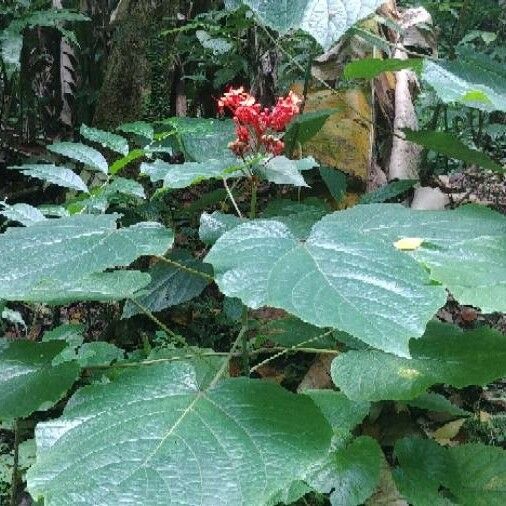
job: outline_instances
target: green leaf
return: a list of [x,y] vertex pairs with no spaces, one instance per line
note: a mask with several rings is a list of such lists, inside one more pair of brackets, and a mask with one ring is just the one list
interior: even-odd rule
[[434,248],[429,244],[413,252],[413,256],[430,268],[432,278],[445,285],[456,299],[462,304],[475,306],[481,308],[484,313],[501,312],[506,312],[506,264],[505,260],[506,244],[506,235],[499,237],[483,237],[464,240],[447,249],[439,248]]
[[107,162],[101,153],[93,148],[80,143],[63,142],[47,145],[47,149],[52,152],[77,161],[82,163],[88,168],[107,174],[108,170],[108,166]]
[[214,55],[221,55],[229,52],[234,48],[233,44],[226,39],[221,37],[214,37],[210,35],[207,31],[203,30],[197,30],[195,34],[197,38],[203,47],[212,51]]
[[138,292],[149,285],[151,279],[149,275],[143,272],[126,270],[103,273],[95,273],[79,279],[61,280],[42,280],[36,284],[28,291],[24,293],[23,298],[24,302],[38,302],[55,305],[62,305],[72,302],[85,301],[108,302],[118,301],[133,297]]
[[452,103],[456,102],[489,112],[496,111],[506,112],[506,73],[499,62],[495,61],[489,56],[481,53],[477,53],[471,49],[460,48],[458,58],[451,61],[442,60],[435,62],[425,59],[422,77],[427,83],[432,86],[441,100],[446,103]]
[[185,188],[209,179],[222,179],[225,175],[230,178],[234,174],[227,174],[227,170],[236,165],[237,163],[234,159],[217,160],[210,159],[205,162],[186,162],[182,164],[171,164],[158,159],[151,163],[141,163],[141,174],[147,175],[152,182],[163,181],[164,188]]
[[271,200],[262,214],[262,217],[283,223],[289,228],[292,233],[300,239],[306,239],[309,235],[314,224],[327,214],[329,210],[324,202],[315,198],[311,198],[299,203],[286,199],[281,199]]
[[214,244],[225,232],[230,230],[245,221],[237,216],[223,213],[216,211],[211,214],[203,212],[200,218],[199,237],[201,241],[208,245]]
[[27,204],[22,203],[18,204],[10,205],[4,202],[0,203],[3,208],[0,210],[0,214],[11,221],[20,223],[25,226],[30,226],[36,223],[46,220],[43,214],[36,208]]
[[[270,159],[263,165],[259,165],[259,171],[265,179],[273,183],[291,185],[299,187],[308,187],[308,186],[300,172],[300,166],[307,168],[307,165],[299,165],[304,160],[291,160],[284,156],[277,156]],[[317,164],[314,160],[310,160],[310,164],[317,167]]]
[[331,219],[342,212],[329,215],[314,226],[308,239],[301,243],[287,226],[277,221],[259,220],[239,225],[219,238],[205,260],[214,266],[217,284],[225,295],[239,298],[250,308],[269,306],[283,309],[307,322],[320,327],[332,327],[352,334],[370,345],[402,355],[407,356],[409,337],[422,336],[427,322],[447,298],[442,287],[431,286],[426,271],[409,257],[395,250],[392,246],[374,238],[373,234],[363,235],[349,226],[336,226]]
[[330,502],[332,506],[357,506],[364,503],[373,493],[379,482],[382,454],[381,448],[375,440],[366,436],[360,436],[345,448],[332,453],[325,464],[311,477],[307,481],[313,488],[322,493],[330,493]]
[[7,167],[13,170],[17,170],[25,175],[35,178],[66,188],[72,189],[89,193],[89,191],[86,185],[81,178],[70,169],[65,167],[60,167],[53,164],[27,164],[27,165]]
[[[355,23],[373,13],[384,1],[380,0],[298,0],[241,0],[242,4],[247,5],[256,15],[260,22],[284,34],[294,29],[301,29],[311,35],[325,49],[329,48]],[[230,9],[236,9],[240,4],[235,0],[226,0],[226,6]]]
[[53,341],[58,340],[67,342],[71,346],[77,347],[82,344],[84,339],[83,334],[85,330],[85,326],[80,324],[63,324],[49,331],[44,332],[42,339],[43,342]]
[[175,129],[178,134],[186,161],[202,162],[204,163],[210,160],[220,160],[233,157],[227,145],[235,139],[235,129],[233,121],[228,119],[223,120],[196,118],[184,118],[171,118],[167,123]]
[[343,199],[346,194],[347,185],[347,181],[346,174],[339,170],[327,167],[320,167],[319,171],[322,178],[325,184],[329,190],[332,196],[335,200],[337,204]]
[[[159,364],[126,372],[111,384],[94,385],[81,389],[68,404],[61,418],[39,424],[36,430],[37,462],[27,473],[28,489],[34,498],[44,497],[44,503],[49,506],[64,502],[77,506],[102,503],[121,504],[126,498],[134,504],[266,504],[272,496],[290,486],[292,482],[302,479],[310,466],[328,451],[331,434],[330,427],[311,400],[291,393],[274,384],[243,378],[209,384],[209,366],[181,363]],[[285,414],[297,413],[296,418]]]
[[296,116],[292,122],[288,126],[283,139],[285,143],[285,151],[288,156],[292,156],[298,144],[303,145],[313,138],[321,129],[329,117],[339,111],[336,109],[328,109],[306,113]]
[[119,126],[117,130],[127,133],[133,134],[138,136],[143,137],[150,141],[154,140],[154,130],[151,124],[143,121],[138,121],[136,122],[126,123]]
[[391,71],[399,71],[405,69],[411,69],[419,73],[422,71],[424,60],[420,58],[398,59],[393,58],[389,59],[369,58],[364,58],[355,60],[347,64],[344,69],[344,77],[347,79],[372,79],[384,72]]
[[144,188],[141,184],[134,180],[121,177],[117,177],[104,188],[104,195],[108,197],[114,194],[118,193],[138,198],[145,199],[146,197]]
[[117,174],[120,171],[131,162],[143,157],[145,154],[145,150],[139,149],[135,149],[130,151],[127,155],[115,161],[110,167],[109,172],[113,175]]
[[127,156],[129,152],[129,146],[127,140],[122,136],[109,132],[97,129],[83,124],[80,128],[80,135],[89,141],[100,144],[102,147],[107,148],[124,156]]
[[460,388],[471,385],[484,385],[506,375],[506,336],[486,327],[475,330],[463,332],[452,326],[434,322],[427,326],[427,331],[422,339],[410,341],[410,349],[412,360],[375,350],[360,350],[346,352],[335,358],[332,364],[331,373],[334,382],[350,399],[375,401],[380,400],[413,400],[434,384],[448,384]]
[[382,203],[399,196],[411,189],[419,181],[406,179],[407,180],[400,180],[389,183],[369,193],[364,194],[360,199],[359,203],[363,204]]
[[[60,285],[63,290],[72,290],[72,286],[79,288],[79,283],[85,283],[88,289],[92,280],[83,279],[92,274],[97,274],[106,269],[129,264],[142,255],[163,255],[172,244],[173,236],[171,231],[156,223],[140,223],[127,228],[117,229],[116,222],[118,215],[112,215],[75,215],[70,217],[38,222],[27,228],[10,228],[0,236],[0,298],[7,300],[23,300],[26,296],[33,300],[33,292],[39,287],[56,287]],[[122,277],[116,274],[118,281]],[[44,291],[44,299],[48,295]]]
[[[503,449],[475,443],[446,448],[439,446],[435,441],[416,438],[405,438],[398,441],[395,446],[395,453],[400,465],[395,471],[394,477],[401,493],[415,506],[430,504],[461,504],[465,506],[492,506],[504,504],[506,497],[506,453]],[[450,496],[439,490],[443,487],[450,492]]]
[[23,43],[23,37],[19,32],[12,30],[6,29],[0,33],[1,58],[5,66],[7,77],[9,80],[20,68],[20,60]]
[[113,344],[101,341],[85,343],[78,348],[77,355],[77,361],[82,368],[86,368],[96,366],[101,366],[110,364],[116,361],[120,361],[124,359],[124,351]]
[[305,390],[303,393],[311,398],[320,409],[335,432],[339,434],[348,434],[358,426],[368,414],[370,409],[370,403],[365,401],[353,401],[347,398],[343,393],[330,390]]
[[447,398],[442,395],[430,392],[419,395],[414,399],[406,401],[406,404],[413,407],[430,411],[437,412],[447,413],[451,415],[461,417],[470,415],[470,413],[462,409],[450,402]]
[[65,344],[59,342],[37,343],[30,341],[9,341],[5,339],[0,339],[0,420],[26,417],[36,410],[46,410],[62,398],[77,378],[79,373],[79,367],[74,361],[53,368],[50,361],[64,348]]
[[[176,263],[171,264],[161,261],[149,270],[151,282],[139,296],[135,297],[135,301],[152,312],[157,312],[190,300],[199,295],[212,280],[207,276],[212,275],[212,269],[198,260],[193,258],[189,252],[183,250],[172,253],[168,260]],[[124,308],[122,318],[128,318],[141,312],[138,306],[131,302],[127,302]],[[199,275],[192,271],[204,274]]]
[[481,167],[497,172],[505,173],[506,169],[494,161],[485,153],[469,148],[458,139],[448,132],[426,131],[417,131],[405,130],[404,132],[408,141],[413,142],[422,146],[427,149],[441,153],[451,158],[463,161],[470,164],[475,164]]

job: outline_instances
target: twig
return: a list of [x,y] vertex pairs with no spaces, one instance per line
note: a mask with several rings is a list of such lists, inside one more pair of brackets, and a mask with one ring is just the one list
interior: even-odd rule
[[19,453],[19,449],[20,439],[18,419],[14,420],[14,450],[13,465],[11,483],[10,506],[16,506],[17,502],[17,491],[18,473]]
[[145,315],[155,323],[164,331],[176,341],[182,345],[187,346],[186,340],[181,336],[176,333],[170,329],[157,318],[153,314],[152,312],[137,301],[132,298],[127,299],[138,307]]
[[237,204],[229,187],[227,183],[227,181],[225,177],[223,177],[223,180],[224,186],[228,196],[232,203],[236,212],[240,218],[244,218]]
[[332,334],[332,329],[322,334],[309,339],[300,343],[289,348],[284,348],[280,351],[274,355],[266,359],[252,367],[250,372],[254,372],[263,366],[272,361],[290,352],[295,351],[301,351],[312,353],[316,353],[337,354],[340,352],[337,350],[332,350],[313,348],[301,348],[305,345]]

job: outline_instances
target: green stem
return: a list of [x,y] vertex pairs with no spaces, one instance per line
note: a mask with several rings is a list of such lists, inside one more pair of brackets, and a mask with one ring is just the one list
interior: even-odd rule
[[18,474],[19,452],[19,448],[20,438],[18,420],[17,418],[14,422],[14,450],[13,465],[11,483],[10,506],[17,506],[17,494]]
[[323,354],[323,353],[330,354],[337,354],[340,352],[337,350],[330,350],[314,348],[301,348],[305,345],[325,337],[332,334],[332,329],[322,334],[309,339],[300,343],[289,348],[284,348],[274,355],[266,359],[252,367],[250,373],[255,371],[270,362],[292,351],[301,352],[305,352]]
[[256,215],[257,201],[257,183],[256,178],[253,177],[252,181],[251,190],[251,194],[250,215],[250,219],[254,219]]
[[163,330],[177,342],[182,345],[187,346],[186,340],[181,336],[176,333],[170,329],[157,318],[156,318],[151,311],[134,299],[130,298],[128,300],[138,307],[143,313]]
[[[155,365],[161,363],[180,361],[197,358],[212,357],[228,357],[229,359],[233,357],[242,358],[243,352],[236,352],[235,349],[231,352],[214,352],[216,351],[190,353],[173,357],[146,360],[134,362],[119,362],[112,364],[99,364],[86,367],[86,369],[92,370],[99,369],[126,368]],[[249,358],[260,355],[267,354],[274,354],[276,355],[259,364],[250,369],[255,370],[260,366],[284,354],[291,352],[314,354],[327,354],[334,355],[340,352],[334,349],[329,349],[305,347],[300,345],[288,348],[282,347],[277,347],[261,348],[247,351]],[[240,336],[242,341],[244,333]],[[318,335],[315,339],[323,337]]]
[[214,277],[206,273],[189,267],[185,265],[175,261],[162,256],[155,255],[155,259],[156,258],[161,261],[179,269],[194,275],[201,277],[210,281],[214,281]]
[[248,377],[250,373],[250,361],[249,354],[247,333],[249,326],[248,309],[245,307],[243,307],[242,318],[242,326],[240,334],[241,336],[241,351],[243,370],[243,374]]

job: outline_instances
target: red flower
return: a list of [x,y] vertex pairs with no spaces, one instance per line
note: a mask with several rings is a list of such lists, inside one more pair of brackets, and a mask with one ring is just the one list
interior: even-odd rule
[[291,91],[286,97],[280,97],[275,106],[271,109],[266,108],[262,109],[253,96],[246,92],[241,87],[236,89],[232,88],[218,100],[218,108],[222,114],[228,108],[234,115],[235,128],[237,139],[229,144],[229,148],[238,156],[242,156],[263,151],[278,156],[284,152],[284,142],[278,137],[272,134],[276,132],[283,132],[295,115],[299,114],[301,99]]

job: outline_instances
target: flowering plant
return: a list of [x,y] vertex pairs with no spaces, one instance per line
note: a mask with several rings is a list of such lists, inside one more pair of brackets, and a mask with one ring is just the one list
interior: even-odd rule
[[241,157],[256,153],[268,153],[278,156],[283,153],[285,145],[280,134],[300,111],[301,99],[292,91],[285,97],[280,97],[275,105],[271,108],[263,108],[252,95],[245,91],[242,86],[236,89],[232,88],[218,100],[218,106],[221,113],[228,109],[233,115],[237,138],[228,145],[233,153]]

